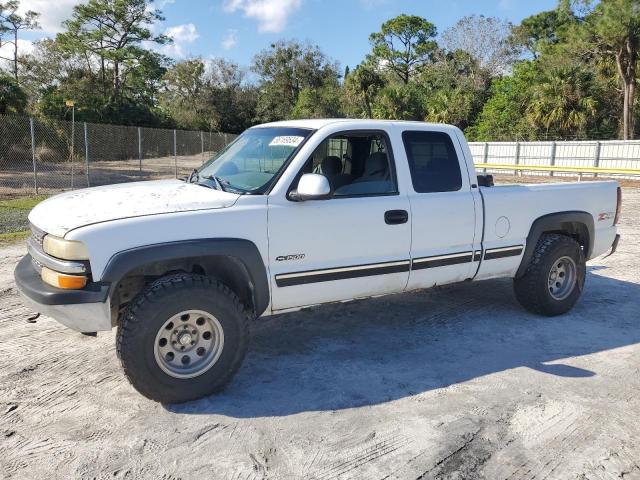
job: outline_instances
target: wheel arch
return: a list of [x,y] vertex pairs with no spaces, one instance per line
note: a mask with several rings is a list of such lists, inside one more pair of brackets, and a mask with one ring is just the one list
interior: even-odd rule
[[129,279],[161,276],[181,271],[208,275],[216,278],[234,291],[248,307],[252,308],[257,317],[266,310],[269,303],[269,287],[266,267],[256,245],[249,240],[232,238],[222,239],[199,239],[171,242],[134,248],[117,253],[111,257],[100,280],[111,285],[109,295],[112,299],[118,296],[120,286]]
[[524,254],[520,265],[516,274],[516,279],[524,275],[534,253],[538,241],[542,235],[550,233],[556,233],[565,235],[575,239],[583,248],[586,260],[590,258],[593,247],[594,233],[594,221],[592,215],[587,212],[581,211],[567,211],[554,213],[542,216],[538,218],[533,222],[528,235]]

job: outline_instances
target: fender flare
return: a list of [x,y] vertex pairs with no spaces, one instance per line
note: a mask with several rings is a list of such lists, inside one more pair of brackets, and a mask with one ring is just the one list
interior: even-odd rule
[[[537,218],[533,223],[527,237],[525,251],[520,265],[516,274],[516,278],[521,277],[525,272],[533,256],[538,240],[544,233],[551,232],[565,232],[574,233],[584,237],[585,249],[585,258],[589,259],[591,255],[593,247],[594,231],[594,221],[592,215],[587,212],[581,211],[568,211],[553,213]],[[575,229],[576,225],[581,227],[581,231],[576,233]]]
[[270,296],[267,270],[257,246],[249,240],[233,238],[217,238],[215,239],[199,239],[162,243],[139,247],[119,252],[113,255],[108,262],[100,281],[110,283],[111,287],[110,296],[112,295],[119,282],[131,272],[138,268],[158,262],[191,258],[200,258],[226,256],[234,258],[244,266],[252,285],[256,317],[260,315],[268,308]]

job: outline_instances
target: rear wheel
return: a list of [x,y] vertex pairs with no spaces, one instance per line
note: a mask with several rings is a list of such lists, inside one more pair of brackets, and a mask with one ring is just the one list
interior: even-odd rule
[[580,297],[584,285],[586,270],[586,264],[583,251],[578,243],[570,237],[557,234],[542,235],[536,246],[534,254],[524,276],[514,279],[514,288],[517,299],[526,309],[535,313],[550,316],[560,315],[570,310]]
[[117,337],[117,352],[128,380],[142,394],[150,399],[165,403],[178,403],[195,399],[220,391],[230,381],[242,362],[247,348],[249,316],[237,296],[224,285],[209,278],[198,275],[178,274],[159,279],[148,287],[134,299],[121,319]]

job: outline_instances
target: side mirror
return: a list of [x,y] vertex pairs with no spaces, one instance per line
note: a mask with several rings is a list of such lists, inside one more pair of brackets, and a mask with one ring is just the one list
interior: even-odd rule
[[290,192],[289,199],[296,201],[317,200],[322,200],[330,198],[332,193],[328,179],[324,175],[309,173],[310,174],[305,174],[300,178],[297,189]]

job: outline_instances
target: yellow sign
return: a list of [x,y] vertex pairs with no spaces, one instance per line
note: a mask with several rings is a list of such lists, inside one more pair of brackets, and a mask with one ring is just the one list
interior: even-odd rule
[[67,107],[74,107],[75,104],[73,100],[66,100],[65,103]]

